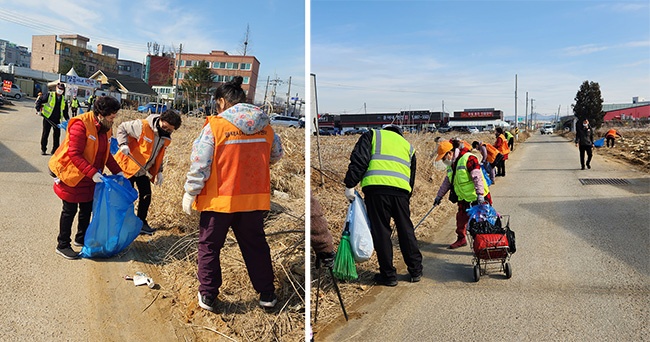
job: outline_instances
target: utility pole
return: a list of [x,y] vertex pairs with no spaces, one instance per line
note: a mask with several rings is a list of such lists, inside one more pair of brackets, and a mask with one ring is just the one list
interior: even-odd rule
[[534,113],[533,108],[535,99],[532,98],[530,99],[531,103],[531,129],[533,125],[534,125],[533,120]]
[[525,110],[526,108],[525,117],[525,129],[528,130],[528,101],[529,103],[528,96],[528,92],[526,92],[526,103]]
[[290,97],[291,79],[291,75],[289,78],[288,85],[288,89],[286,95],[287,95],[285,109],[285,115],[288,115],[289,113]]
[[[262,107],[266,106],[267,100],[267,94],[270,80],[270,76],[267,76],[267,80],[265,89],[265,93],[263,102]],[[266,110],[268,113],[268,108]]]
[[557,113],[556,120],[554,121],[559,122],[559,118],[561,106],[561,103],[558,107],[558,111]]
[[367,109],[366,102],[364,102],[364,114],[367,114]]
[[517,106],[517,73],[515,76],[515,105],[514,109],[515,113],[515,127],[518,127],[518,123]]
[[179,89],[179,84],[180,64],[182,56],[182,42],[179,46],[179,50],[176,68],[176,75],[174,97],[174,107],[176,107],[177,95],[178,97]]

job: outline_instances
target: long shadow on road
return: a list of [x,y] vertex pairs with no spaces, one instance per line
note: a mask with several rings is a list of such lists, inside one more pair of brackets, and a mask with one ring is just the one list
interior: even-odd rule
[[0,142],[0,172],[41,172],[39,170],[23,159],[23,158],[16,154]]
[[[563,201],[521,204],[521,207],[527,210],[532,214],[540,216],[558,226],[562,227],[601,251],[625,263],[639,272],[650,276],[650,263],[648,263],[650,238],[650,211],[648,210],[647,199],[632,197]],[[565,219],[562,215],[552,216],[542,215],[552,211],[557,208],[563,208],[576,216],[571,221],[577,224],[566,224]],[[646,193],[650,189],[646,188]]]

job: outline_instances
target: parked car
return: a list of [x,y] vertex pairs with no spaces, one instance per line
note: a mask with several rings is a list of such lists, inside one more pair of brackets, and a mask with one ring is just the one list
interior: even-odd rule
[[442,127],[438,127],[437,132],[440,133],[446,133],[450,131],[451,131],[451,127],[445,126],[440,126]]
[[544,124],[544,125],[540,130],[541,134],[553,134],[554,132],[554,125],[550,124]]
[[322,136],[327,136],[336,135],[336,131],[334,127],[320,127],[319,130],[318,134]]
[[4,92],[4,90],[2,91],[5,96],[9,97],[13,97],[17,100],[25,96],[26,95],[16,83],[12,84],[11,88],[9,92]]
[[138,112],[145,113],[161,113],[167,110],[167,106],[166,104],[162,104],[151,102],[144,105],[138,107]]
[[470,133],[472,134],[479,133],[479,129],[476,127],[468,127],[469,134]]
[[368,129],[364,128],[355,129],[357,128],[353,129],[351,129],[344,132],[344,135],[351,135],[362,134],[368,131]]
[[300,122],[299,118],[286,116],[276,115],[271,117],[270,121],[271,125],[283,126],[288,127],[293,127],[297,128],[300,127]]

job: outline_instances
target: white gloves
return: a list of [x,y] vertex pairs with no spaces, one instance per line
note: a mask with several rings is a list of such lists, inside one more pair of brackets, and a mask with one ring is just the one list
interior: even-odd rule
[[103,182],[102,178],[104,177],[102,175],[99,171],[92,176],[92,180],[96,183],[98,183]]
[[155,178],[154,181],[154,185],[161,186],[163,183],[164,178],[162,172],[159,172]]
[[125,177],[125,175],[123,171],[121,171],[116,174],[119,176]]
[[183,210],[186,214],[191,215],[192,209],[192,204],[194,201],[196,197],[195,195],[191,195],[187,193],[184,193],[182,201],[182,204]]
[[485,204],[486,202],[484,198],[484,196],[480,195],[479,195],[477,200],[478,202],[478,204]]
[[354,188],[346,188],[345,191],[345,196],[350,202],[354,201],[355,197],[355,192]]
[[119,147],[119,151],[123,154],[128,156],[130,154],[130,150],[129,146],[125,144]]

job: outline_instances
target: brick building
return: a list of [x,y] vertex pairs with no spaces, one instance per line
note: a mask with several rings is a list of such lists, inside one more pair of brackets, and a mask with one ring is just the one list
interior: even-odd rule
[[178,77],[179,85],[182,85],[184,76],[190,68],[196,65],[201,61],[206,61],[214,76],[214,87],[216,88],[220,84],[231,80],[233,76],[243,76],[242,88],[247,92],[247,102],[254,103],[257,82],[260,63],[255,56],[231,55],[224,51],[213,50],[208,54],[202,54],[184,53],[176,55],[176,65],[178,65]]
[[55,73],[65,73],[69,70],[61,70],[67,61],[72,62],[77,62],[83,67],[79,68],[75,68],[81,77],[86,77],[100,70],[112,72],[118,72],[117,56],[103,54],[94,52],[88,48],[88,43],[90,39],[80,35],[74,34],[70,35],[36,35],[32,36],[32,48],[31,69]]

